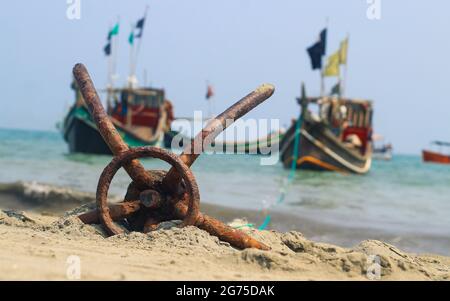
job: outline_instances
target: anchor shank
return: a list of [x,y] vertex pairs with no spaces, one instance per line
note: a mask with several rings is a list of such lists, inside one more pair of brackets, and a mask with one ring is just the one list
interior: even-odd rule
[[[115,127],[109,118],[102,105],[100,99],[88,72],[86,68],[83,64],[77,64],[73,69],[73,73],[88,109],[101,135],[115,157],[129,150],[128,145],[123,140]],[[153,177],[145,171],[145,170],[138,160],[133,160],[123,166],[131,178],[139,184],[139,186],[145,187],[154,182]]]
[[[273,85],[268,84],[264,84],[237,102],[222,113],[210,121],[206,126],[191,142],[184,150],[180,157],[180,158],[186,165],[190,167],[204,150],[205,146],[204,143],[205,139],[211,142],[222,132],[233,123],[273,95],[275,89]],[[174,168],[171,168],[167,174],[163,181],[163,186],[169,189],[177,186],[181,179],[180,176]]]

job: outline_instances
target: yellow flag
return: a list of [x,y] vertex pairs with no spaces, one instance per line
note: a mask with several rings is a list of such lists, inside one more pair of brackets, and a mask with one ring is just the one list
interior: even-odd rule
[[340,55],[341,55],[340,51],[338,51],[332,55],[328,58],[328,61],[326,67],[324,71],[324,76],[329,77],[335,76],[339,76],[340,72],[339,68],[340,66]]
[[340,48],[339,53],[340,51],[340,64],[345,65],[347,64],[348,45],[348,43],[349,41],[347,37],[346,39],[341,42]]

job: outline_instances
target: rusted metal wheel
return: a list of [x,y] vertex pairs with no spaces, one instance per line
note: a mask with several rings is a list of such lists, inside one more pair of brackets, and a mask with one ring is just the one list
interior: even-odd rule
[[153,147],[141,147],[128,150],[113,158],[109,165],[103,170],[98,183],[96,197],[100,221],[102,222],[108,235],[115,235],[120,234],[124,231],[113,222],[107,202],[108,191],[112,180],[118,170],[132,160],[142,158],[148,157],[160,159],[170,164],[178,173],[184,181],[189,201],[189,205],[188,212],[183,222],[182,226],[195,225],[199,212],[200,195],[197,183],[193,174],[189,167],[176,155],[164,149]]

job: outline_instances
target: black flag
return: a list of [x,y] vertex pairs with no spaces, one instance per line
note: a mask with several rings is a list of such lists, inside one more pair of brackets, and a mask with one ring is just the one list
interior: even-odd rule
[[136,29],[139,29],[139,33],[136,34],[135,37],[140,38],[142,37],[144,25],[145,23],[145,17],[141,19],[136,23]]
[[322,58],[326,53],[326,43],[327,29],[325,29],[321,31],[319,39],[316,43],[307,49],[307,51],[310,57],[311,61],[312,69],[314,70],[323,68],[322,67]]
[[104,48],[104,52],[106,56],[112,55],[111,54],[111,44],[109,41],[108,43]]
[[319,40],[320,44],[321,42],[322,52],[323,57],[326,53],[327,34],[327,30],[326,28],[322,30],[320,34],[320,42]]

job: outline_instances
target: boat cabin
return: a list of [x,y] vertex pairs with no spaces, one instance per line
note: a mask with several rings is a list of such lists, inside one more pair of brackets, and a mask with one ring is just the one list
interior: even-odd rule
[[[317,121],[329,128],[336,137],[350,148],[358,149],[363,155],[366,151],[368,146],[371,141],[372,129],[372,117],[373,115],[372,102],[365,100],[358,100],[333,97],[309,97],[302,99],[297,99],[302,107],[312,119]],[[317,110],[315,114],[311,109],[311,105],[317,105]]]
[[112,97],[107,97],[110,99],[112,98],[114,102],[109,109],[109,112],[112,117],[125,125],[132,126],[139,126],[150,127],[156,129],[161,116],[161,108],[163,105],[165,97],[164,94],[164,90],[149,88],[141,88],[139,89],[119,89],[114,91]]
[[[128,129],[132,133],[145,140],[152,140],[157,132],[170,130],[170,122],[174,119],[172,106],[170,101],[165,100],[165,93],[163,89],[147,88],[138,88],[134,89],[126,88],[121,89],[108,89],[101,91],[107,93],[107,111],[116,126],[121,126]],[[75,82],[73,82],[72,87],[76,94],[76,100],[75,107],[86,107],[82,96]]]

